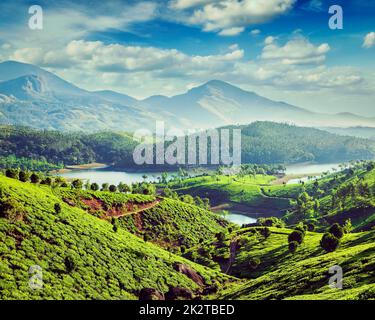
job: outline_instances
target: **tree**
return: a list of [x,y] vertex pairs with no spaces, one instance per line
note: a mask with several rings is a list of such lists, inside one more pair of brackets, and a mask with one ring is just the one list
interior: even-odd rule
[[92,183],[90,187],[92,191],[98,191],[99,189],[99,185],[96,183]]
[[267,227],[263,227],[265,228],[261,228],[260,232],[263,236],[266,240],[271,234],[271,230]]
[[223,242],[225,239],[225,234],[224,232],[220,232],[216,234],[215,235],[216,239],[220,242]]
[[339,247],[340,243],[340,239],[336,238],[333,234],[329,233],[325,233],[322,238],[320,242],[321,247],[326,251],[328,252],[332,252],[336,250]]
[[69,255],[65,258],[64,262],[66,269],[67,272],[70,273],[75,270],[76,266],[76,264],[73,257]]
[[6,169],[5,173],[6,177],[16,179],[18,179],[19,171],[18,169],[17,169],[10,168]]
[[307,230],[311,232],[314,232],[315,230],[315,225],[312,223],[308,223],[307,226]]
[[353,228],[351,221],[351,219],[347,219],[344,224],[343,229],[344,233],[346,233],[346,234],[351,232]]
[[73,180],[72,184],[71,184],[74,189],[82,189],[83,185],[83,183],[80,179],[76,179],[74,180]]
[[302,244],[304,238],[304,234],[299,230],[294,230],[293,232],[289,234],[288,238],[288,242],[296,241],[297,243]]
[[289,251],[292,253],[294,253],[297,249],[299,245],[300,244],[296,241],[292,241],[290,242],[289,243]]
[[119,192],[127,193],[130,192],[131,188],[130,190],[130,186],[122,182],[121,181],[118,185],[118,188]]
[[118,231],[118,222],[116,218],[112,217],[111,222],[113,230],[115,233]]
[[255,257],[251,258],[250,257],[248,264],[250,268],[254,270],[255,269],[259,266],[260,262],[260,259]]
[[19,180],[22,182],[26,182],[28,181],[30,177],[30,173],[25,171],[22,171],[22,169],[19,173]]
[[114,185],[110,185],[109,187],[109,191],[112,192],[116,192],[117,191],[117,187]]
[[328,232],[335,236],[336,238],[341,239],[343,237],[344,233],[344,231],[342,227],[337,223],[334,224],[330,227]]
[[107,183],[103,183],[102,186],[101,191],[108,191],[109,189],[109,184]]
[[31,183],[35,184],[39,183],[40,179],[39,175],[36,173],[32,173],[30,177],[30,179]]
[[61,208],[62,209],[60,204],[59,203],[55,203],[54,208],[56,214],[59,214],[61,212]]
[[47,177],[41,181],[41,184],[48,185],[50,186],[52,183],[52,179],[49,177]]

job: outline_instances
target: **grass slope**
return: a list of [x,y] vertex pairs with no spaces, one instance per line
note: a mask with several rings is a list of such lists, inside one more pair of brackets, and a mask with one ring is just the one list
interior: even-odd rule
[[[216,233],[224,231],[228,225],[227,221],[222,219],[218,215],[194,205],[187,204],[181,201],[167,198],[157,198],[152,195],[129,194],[106,192],[98,192],[82,190],[72,190],[69,188],[57,188],[53,192],[66,202],[79,207],[98,217],[102,217],[115,214],[123,215],[118,220],[119,226],[129,231],[150,241],[154,242],[163,247],[176,247],[182,245],[190,246],[199,242],[213,237]],[[157,202],[158,202],[149,209],[141,210],[143,206]]]
[[[375,231],[365,232],[345,235],[339,249],[331,253],[327,253],[320,248],[319,244],[322,234],[318,233],[307,232],[304,242],[294,254],[289,253],[287,237],[292,230],[286,229],[270,228],[272,232],[269,238],[260,237],[251,233],[251,228],[241,230],[241,235],[238,239],[241,245],[237,252],[232,275],[252,277],[256,278],[241,285],[236,285],[222,292],[219,298],[226,299],[284,299],[288,298],[301,299],[362,299],[375,298]],[[342,267],[344,276],[343,285],[343,290],[333,290],[328,287],[329,268],[337,264]],[[253,258],[259,258],[260,264],[255,270],[250,267],[248,263]],[[234,233],[232,237],[239,235]]]
[[278,214],[290,207],[289,199],[277,197],[269,197],[263,193],[262,188],[267,189],[271,187],[272,182],[276,179],[274,176],[262,175],[239,177],[229,176],[209,176],[190,178],[183,181],[182,184],[178,183],[170,183],[169,187],[173,188],[179,193],[186,193],[203,197],[208,197],[214,206],[225,203],[230,203],[230,208],[240,211],[244,211],[257,213]]
[[[1,203],[6,199],[11,199],[17,203],[18,209],[16,214],[10,218],[0,217],[0,299],[135,299],[140,289],[147,287],[152,287],[164,292],[171,286],[178,286],[198,291],[198,285],[185,275],[174,270],[173,264],[180,262],[190,266],[202,276],[207,284],[226,279],[226,276],[183,259],[142,240],[120,228],[116,234],[108,222],[88,214],[78,207],[71,207],[51,192],[49,188],[36,186],[0,176]],[[44,286],[42,290],[30,290],[28,283],[30,275],[27,270],[34,265],[39,265],[43,270]],[[61,205],[62,211],[58,214],[54,214],[54,206],[57,202]],[[69,269],[66,264],[67,259],[71,262]]]

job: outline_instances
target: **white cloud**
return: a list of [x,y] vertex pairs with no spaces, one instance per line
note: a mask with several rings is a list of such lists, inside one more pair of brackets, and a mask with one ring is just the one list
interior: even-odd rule
[[258,29],[253,29],[250,33],[250,35],[255,36],[260,34],[262,32]]
[[264,60],[279,60],[283,64],[289,65],[300,64],[319,64],[325,62],[325,54],[329,52],[330,48],[328,44],[324,43],[316,46],[311,43],[305,38],[300,36],[288,41],[284,46],[280,46],[275,42],[275,38],[271,37],[267,37],[265,41],[265,46],[260,57]]
[[243,32],[244,30],[244,28],[242,27],[234,27],[232,28],[224,29],[219,32],[219,35],[224,36],[234,36],[239,34]]
[[309,11],[319,12],[323,11],[323,4],[322,0],[310,0],[310,1],[303,5],[302,8],[303,9]]
[[268,45],[273,43],[276,39],[276,37],[271,36],[267,36],[264,41],[265,44]]
[[[72,40],[85,38],[92,33],[114,29],[131,32],[133,23],[145,22],[154,19],[157,15],[158,3],[147,1],[142,1],[132,4],[127,4],[117,1],[113,1],[103,4],[98,3],[96,7],[83,4],[76,4],[69,6],[53,6],[49,7],[44,15],[43,24],[43,30],[36,32],[27,28],[16,19],[8,25],[6,32],[0,31],[1,39],[9,43],[18,48],[32,47],[36,43],[45,49],[63,45]],[[16,15],[25,16],[28,7],[9,3],[8,6],[12,6],[8,10]]]
[[203,30],[208,32],[213,31],[221,33],[225,35],[231,33],[237,34],[243,31],[247,26],[255,24],[264,23],[280,15],[287,13],[294,5],[297,0],[219,0],[215,1],[185,0],[177,0],[173,2],[171,7],[178,10],[188,9],[187,17],[184,14],[181,22],[189,24],[201,26]]
[[170,2],[170,7],[174,9],[181,10],[182,10],[198,6],[210,3],[210,2],[214,2],[214,0],[175,0]]
[[370,48],[374,46],[375,44],[375,32],[371,32],[369,33],[364,37],[364,41],[362,47],[366,48]]

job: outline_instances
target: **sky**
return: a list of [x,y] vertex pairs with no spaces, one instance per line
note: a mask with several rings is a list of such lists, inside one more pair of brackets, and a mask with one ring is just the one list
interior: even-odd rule
[[[133,1],[129,0],[87,1],[68,0],[50,1],[2,0],[0,4],[0,61],[13,60],[30,63],[40,66],[87,90],[114,90],[140,99],[159,94],[170,96],[182,93],[193,87],[214,79],[222,80],[278,101],[284,101],[313,111],[326,113],[349,112],[375,118],[375,1],[355,0],[328,1],[318,0],[177,0]],[[31,5],[39,5],[43,10],[43,28],[39,30],[30,30],[29,19],[33,16],[28,12]],[[332,15],[328,12],[331,5],[339,5],[343,10],[343,29],[331,29],[328,22]]]

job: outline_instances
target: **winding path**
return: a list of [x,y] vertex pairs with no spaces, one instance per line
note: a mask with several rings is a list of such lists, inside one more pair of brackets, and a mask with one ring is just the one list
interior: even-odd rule
[[125,216],[136,214],[137,214],[148,209],[150,209],[158,205],[161,201],[161,199],[156,199],[155,201],[148,203],[145,205],[144,205],[136,210],[131,211],[127,212],[123,212],[118,214],[109,214],[107,213],[104,217],[104,219],[108,219],[113,217],[115,218],[119,218]]

